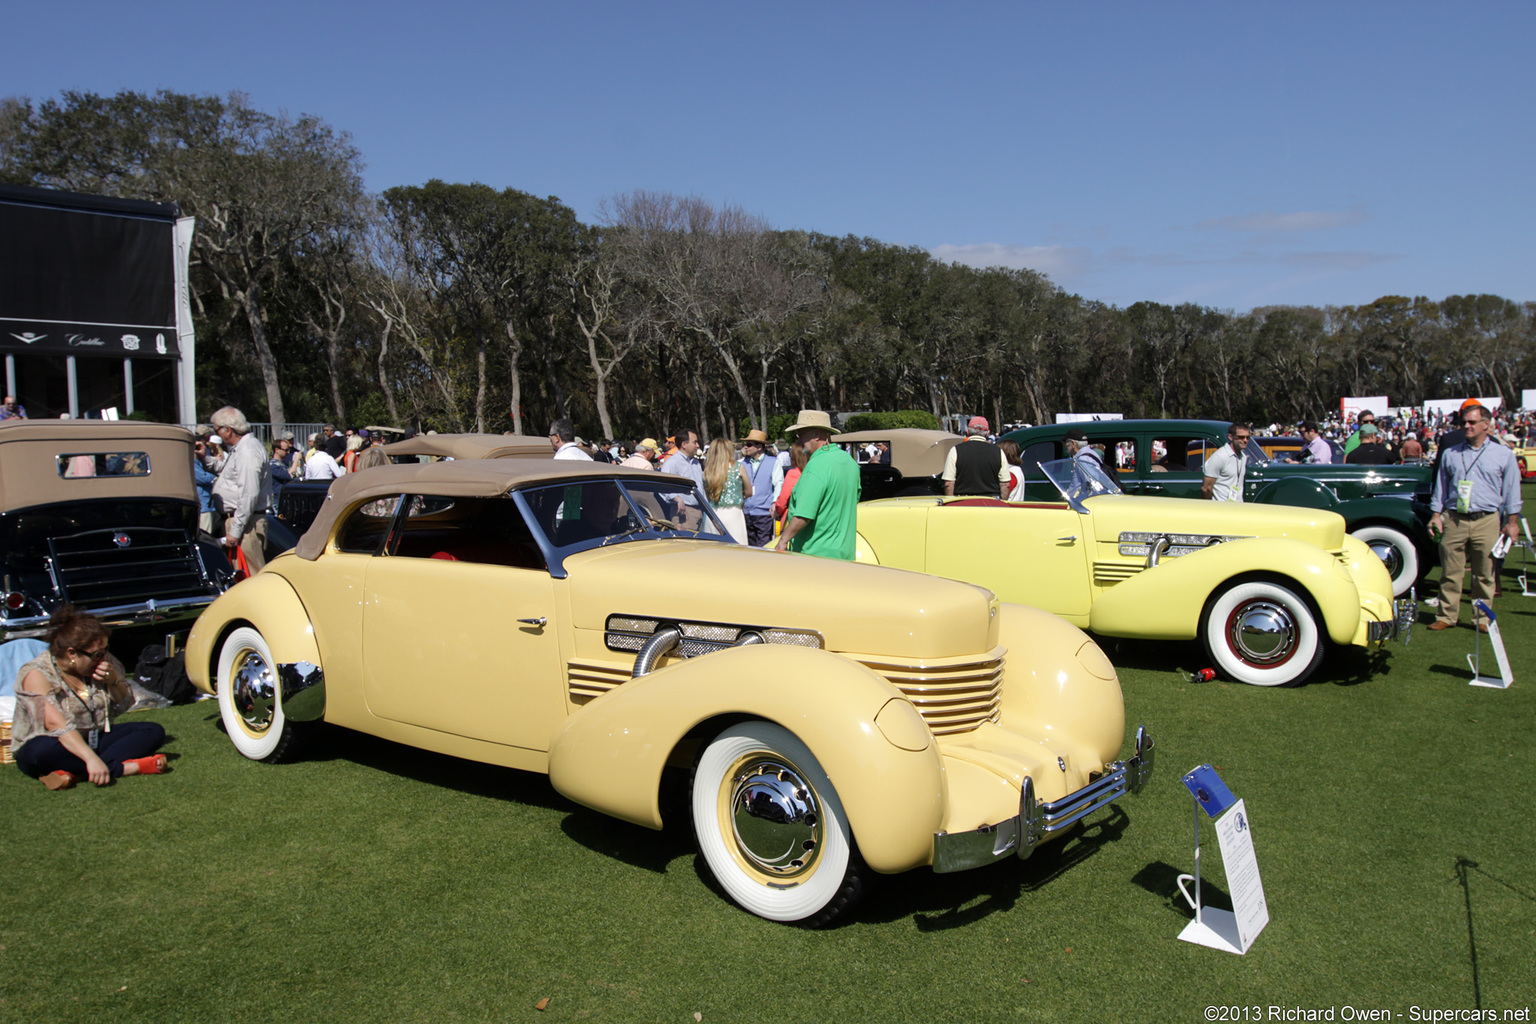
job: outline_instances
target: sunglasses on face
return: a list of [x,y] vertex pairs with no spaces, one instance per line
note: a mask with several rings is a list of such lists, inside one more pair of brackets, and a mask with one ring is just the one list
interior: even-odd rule
[[84,657],[93,662],[100,662],[107,654],[107,647],[103,646],[102,648],[96,651],[84,651],[76,649],[72,649],[76,654]]

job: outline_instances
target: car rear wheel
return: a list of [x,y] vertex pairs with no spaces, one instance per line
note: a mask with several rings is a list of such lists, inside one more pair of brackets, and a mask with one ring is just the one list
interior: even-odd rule
[[1201,629],[1202,639],[1218,670],[1234,681],[1263,686],[1273,686],[1300,683],[1310,676],[1323,659],[1322,634],[1315,614],[1304,599],[1283,585],[1266,581],[1252,581],[1229,586],[1214,597],[1205,610]]
[[1352,530],[1352,535],[1369,546],[1384,563],[1392,580],[1394,597],[1401,597],[1407,594],[1419,578],[1420,563],[1417,550],[1411,538],[1392,526],[1374,525]]
[[217,698],[223,725],[234,747],[247,758],[274,763],[284,760],[293,752],[295,727],[283,713],[276,663],[261,633],[252,627],[244,626],[232,631],[220,647],[217,678]]
[[692,817],[701,854],[717,882],[739,906],[764,918],[814,927],[824,926],[853,905],[861,894],[863,870],[838,795],[810,749],[789,731],[772,723],[753,721],[736,725],[717,736],[705,749],[695,770],[691,796]]

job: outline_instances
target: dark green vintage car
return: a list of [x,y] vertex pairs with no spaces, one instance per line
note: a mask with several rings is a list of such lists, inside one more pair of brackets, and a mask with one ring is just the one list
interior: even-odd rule
[[[1427,528],[1432,471],[1429,466],[1312,465],[1271,460],[1260,446],[1249,444],[1244,501],[1327,509],[1344,516],[1349,532],[1371,546],[1388,566],[1396,596],[1405,595],[1438,561],[1437,545],[1430,539]],[[1014,431],[1003,438],[1019,443],[1028,481],[1027,494],[1032,500],[1049,500],[1056,490],[1037,468],[1040,463],[1065,457],[1063,442],[1068,431],[1080,427],[1095,445],[1104,445],[1106,465],[1117,468],[1116,478],[1128,494],[1200,498],[1204,460],[1227,441],[1228,421],[1171,420],[1106,420],[1047,425]]]

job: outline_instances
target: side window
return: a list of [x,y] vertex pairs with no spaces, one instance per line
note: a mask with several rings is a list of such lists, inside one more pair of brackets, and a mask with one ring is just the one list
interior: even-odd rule
[[392,554],[398,557],[423,558],[544,570],[546,563],[530,529],[511,497],[506,495],[488,498],[451,498],[428,495],[413,495]]
[[1203,464],[1206,453],[1203,448],[1203,441],[1198,438],[1192,439],[1185,437],[1158,437],[1152,439],[1151,464],[1151,472],[1198,472]]
[[1021,452],[1021,464],[1026,476],[1043,477],[1038,468],[1041,462],[1058,460],[1063,457],[1060,443],[1056,441],[1041,441],[1030,445]]
[[400,501],[399,496],[366,503],[354,510],[343,525],[337,536],[337,549],[344,552],[373,555],[378,553],[388,533]]
[[1128,474],[1136,471],[1136,443],[1133,439],[1109,437],[1093,439],[1091,443],[1101,449],[1106,468],[1120,474]]

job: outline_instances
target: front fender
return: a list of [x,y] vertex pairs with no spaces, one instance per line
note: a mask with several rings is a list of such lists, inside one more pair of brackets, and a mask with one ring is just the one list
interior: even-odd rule
[[673,751],[692,730],[711,719],[727,716],[762,718],[790,730],[810,747],[837,790],[866,863],[877,872],[897,872],[928,863],[944,806],[943,770],[938,746],[913,705],[887,681],[861,665],[829,652],[777,645],[738,647],[684,661],[630,681],[581,708],[566,721],[549,752],[549,776],[556,790],[576,802],[646,827],[661,828],[661,773]]
[[214,601],[194,623],[185,647],[185,663],[189,678],[198,689],[210,694],[214,692],[213,680],[220,643],[231,628],[245,621],[259,631],[279,664],[307,663],[320,667],[321,661],[312,623],[297,593],[287,580],[274,572],[264,571],[237,584]]
[[1358,631],[1361,611],[1358,589],[1346,569],[1330,553],[1307,542],[1289,538],[1252,538],[1230,541],[1197,552],[1163,560],[1106,590],[1094,603],[1090,616],[1090,630],[1105,635],[1155,639],[1188,639],[1197,636],[1201,614],[1209,597],[1226,581],[1242,574],[1263,573],[1289,578],[1306,591],[1323,616],[1328,635],[1336,643],[1349,644]]
[[1124,705],[1122,692],[1114,666],[1089,635],[1057,616],[1029,606],[1004,603],[999,608],[999,640],[1009,650],[1001,702],[1001,724],[1007,729],[1052,745],[1072,747],[1073,761],[1096,772],[1116,758],[1124,740]]

